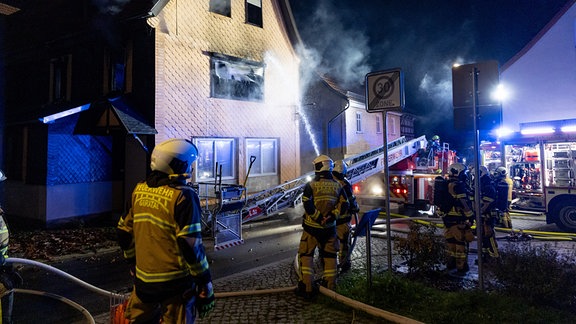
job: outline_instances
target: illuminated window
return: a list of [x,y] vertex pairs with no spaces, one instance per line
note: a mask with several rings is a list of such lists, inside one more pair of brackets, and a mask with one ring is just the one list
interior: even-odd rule
[[251,157],[255,157],[255,159],[250,170],[250,176],[259,175],[273,175],[277,174],[277,158],[278,154],[277,149],[277,139],[246,139],[246,148],[247,166],[250,166],[250,161]]
[[247,23],[255,25],[261,27],[263,26],[262,15],[262,1],[260,0],[246,0],[246,21]]
[[218,14],[223,15],[229,17],[231,17],[231,0],[210,0],[209,7],[209,11]]
[[50,102],[58,102],[62,101],[69,100],[71,87],[70,82],[71,64],[70,66],[71,60],[69,56],[63,56],[58,58],[52,59],[50,63],[50,74],[51,78],[50,89]]
[[379,115],[374,116],[376,117],[376,133],[380,134],[381,133],[382,133],[381,116]]
[[213,54],[211,58],[211,96],[215,98],[220,98],[247,101],[263,101],[264,95],[264,68],[263,64],[218,54]]
[[361,133],[362,131],[362,114],[358,112],[356,114],[356,131],[357,133]]
[[196,140],[196,145],[199,151],[198,158],[196,161],[196,179],[200,181],[215,180],[217,173],[221,173],[222,179],[233,179],[236,173],[235,158],[235,144],[234,139],[226,138],[203,138]]

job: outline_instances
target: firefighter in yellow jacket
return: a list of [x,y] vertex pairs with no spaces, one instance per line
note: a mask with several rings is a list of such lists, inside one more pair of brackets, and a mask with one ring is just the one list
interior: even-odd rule
[[351,267],[349,252],[349,243],[351,226],[350,224],[352,217],[352,215],[359,212],[359,207],[357,203],[356,198],[353,193],[351,184],[347,178],[347,164],[342,160],[335,161],[333,172],[334,177],[342,186],[348,199],[348,211],[336,220],[336,227],[337,237],[339,242],[338,265],[340,272],[347,272]]
[[347,209],[347,198],[341,185],[332,177],[333,162],[327,155],[320,155],[314,160],[315,178],[305,185],[302,199],[305,212],[303,219],[303,230],[298,251],[298,269],[299,281],[296,294],[307,299],[313,298],[317,291],[314,282],[314,255],[317,247],[319,250],[319,255],[324,266],[322,284],[330,289],[334,289],[337,272],[337,255],[339,248],[336,233],[336,221],[340,215],[345,213]]
[[192,164],[198,153],[196,146],[190,141],[183,139],[170,139],[157,145],[151,155],[151,172],[146,180],[137,184],[132,194],[131,208],[118,222],[118,240],[125,257],[132,267],[134,278],[134,287],[128,303],[125,315],[132,323],[158,323],[160,319],[165,323],[194,323],[196,310],[202,318],[214,308],[214,296],[211,276],[201,236],[200,205],[198,196],[193,189],[185,184]]
[[[9,229],[5,220],[4,210],[0,206],[0,294],[2,294],[0,312],[1,318],[0,323],[8,324],[12,323],[12,316],[14,296],[13,289],[22,285],[22,279],[18,273],[14,270],[14,266],[6,261],[8,258],[9,240],[10,234]],[[0,183],[7,179],[3,172],[0,169]]]
[[446,228],[444,234],[446,242],[448,257],[447,270],[455,270],[454,275],[463,276],[469,271],[468,260],[468,243],[474,240],[474,236],[471,229],[471,226],[474,220],[474,214],[469,196],[468,169],[463,163],[454,163],[449,167],[448,196],[451,206],[448,213],[443,216],[443,222]]

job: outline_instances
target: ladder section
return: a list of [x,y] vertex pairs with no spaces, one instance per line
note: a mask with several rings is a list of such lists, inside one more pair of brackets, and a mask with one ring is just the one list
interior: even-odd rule
[[[384,169],[384,162],[383,157],[384,153],[383,146],[365,153],[345,159],[348,165],[348,180],[353,184],[357,183],[375,174],[382,172]],[[427,144],[426,136],[421,136],[408,142],[405,137],[401,137],[392,142],[388,143],[388,165],[389,167],[417,153],[419,149],[425,149]]]
[[[279,185],[273,188],[249,195],[246,205],[244,209],[242,223],[266,217],[283,209],[289,207],[293,207],[301,202],[304,186],[309,181],[314,177],[314,173],[311,172],[291,181]],[[349,164],[348,171],[348,178],[351,183],[356,183],[382,171],[384,167],[383,158],[384,146],[380,147],[370,151],[345,159],[345,163]],[[408,141],[403,136],[389,143],[388,144],[388,160],[389,166],[396,164],[402,160],[411,156],[421,148],[425,148],[427,143],[424,136]]]

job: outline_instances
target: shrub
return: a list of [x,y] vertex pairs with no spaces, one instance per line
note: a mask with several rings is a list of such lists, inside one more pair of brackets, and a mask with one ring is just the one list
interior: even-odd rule
[[410,232],[404,237],[395,237],[394,249],[405,262],[409,274],[421,274],[428,273],[439,270],[445,259],[445,250],[443,237],[437,235],[435,225],[412,222],[410,225]]
[[573,252],[569,255],[562,255],[548,245],[540,246],[533,246],[528,242],[516,244],[510,244],[500,251],[501,257],[499,261],[485,266],[487,277],[491,278],[492,288],[503,294],[524,298],[535,304],[545,305],[571,311],[576,310],[576,266]]

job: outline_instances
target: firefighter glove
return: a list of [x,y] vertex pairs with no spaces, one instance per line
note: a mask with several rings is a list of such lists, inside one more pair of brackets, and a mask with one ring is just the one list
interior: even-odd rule
[[196,299],[196,307],[198,311],[200,318],[204,318],[214,309],[215,305],[215,300],[212,283],[210,282],[200,288],[197,294]]
[[330,212],[328,215],[324,216],[321,223],[323,225],[332,222],[336,220],[336,215],[335,217],[334,213]]

